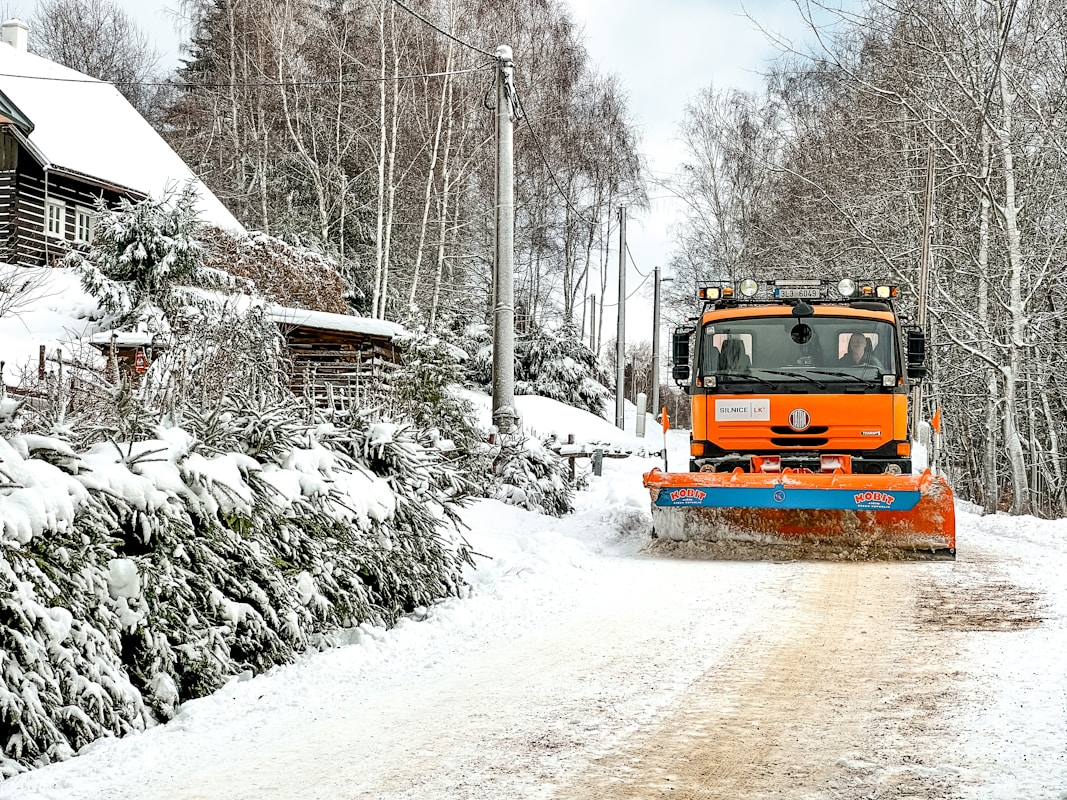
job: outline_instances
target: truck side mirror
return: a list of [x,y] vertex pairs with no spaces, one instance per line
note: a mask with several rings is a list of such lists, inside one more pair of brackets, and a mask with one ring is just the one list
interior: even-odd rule
[[688,384],[691,378],[690,363],[690,337],[693,329],[683,328],[675,331],[672,336],[672,379],[680,385]]
[[925,377],[927,370],[925,364],[925,353],[926,345],[924,332],[917,328],[909,328],[906,332],[907,354],[907,373],[909,378],[919,382]]

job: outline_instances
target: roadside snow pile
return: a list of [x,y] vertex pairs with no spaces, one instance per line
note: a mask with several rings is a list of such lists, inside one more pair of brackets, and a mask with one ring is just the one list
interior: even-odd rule
[[956,500],[958,527],[979,530],[988,535],[1011,540],[1014,543],[1037,547],[1042,550],[1051,549],[1067,553],[1067,519],[1044,520],[1027,516],[1015,516],[1002,512],[986,514],[976,505],[964,501]]

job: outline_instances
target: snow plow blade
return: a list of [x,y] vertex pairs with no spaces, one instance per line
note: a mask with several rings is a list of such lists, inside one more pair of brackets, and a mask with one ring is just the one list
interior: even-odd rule
[[930,560],[955,559],[954,497],[945,479],[927,471],[920,475],[813,473],[786,470],[781,473],[712,472],[666,473],[654,469],[644,475],[644,485],[651,491],[654,549],[699,557],[737,559]]

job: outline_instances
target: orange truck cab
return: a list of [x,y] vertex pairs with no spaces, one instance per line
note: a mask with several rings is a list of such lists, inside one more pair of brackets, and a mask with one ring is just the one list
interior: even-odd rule
[[741,282],[715,284],[699,289],[703,307],[696,325],[676,331],[672,343],[673,379],[692,396],[691,472],[782,472],[910,474],[912,470],[908,405],[910,386],[924,377],[925,340],[921,329],[901,323],[894,306],[896,286],[845,279],[834,285],[822,280],[782,280],[758,282],[750,279]]

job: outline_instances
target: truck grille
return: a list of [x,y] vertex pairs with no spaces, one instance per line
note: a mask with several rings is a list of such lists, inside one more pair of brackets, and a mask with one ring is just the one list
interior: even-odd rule
[[[802,433],[806,436],[810,435],[815,436],[827,433],[829,426],[818,426],[812,425],[805,429]],[[772,433],[783,435],[796,435],[798,432],[787,426],[771,426]]]
[[793,436],[789,437],[775,437],[770,439],[771,444],[777,447],[807,447],[811,448],[824,446],[829,442],[828,438],[822,437],[798,436]]

